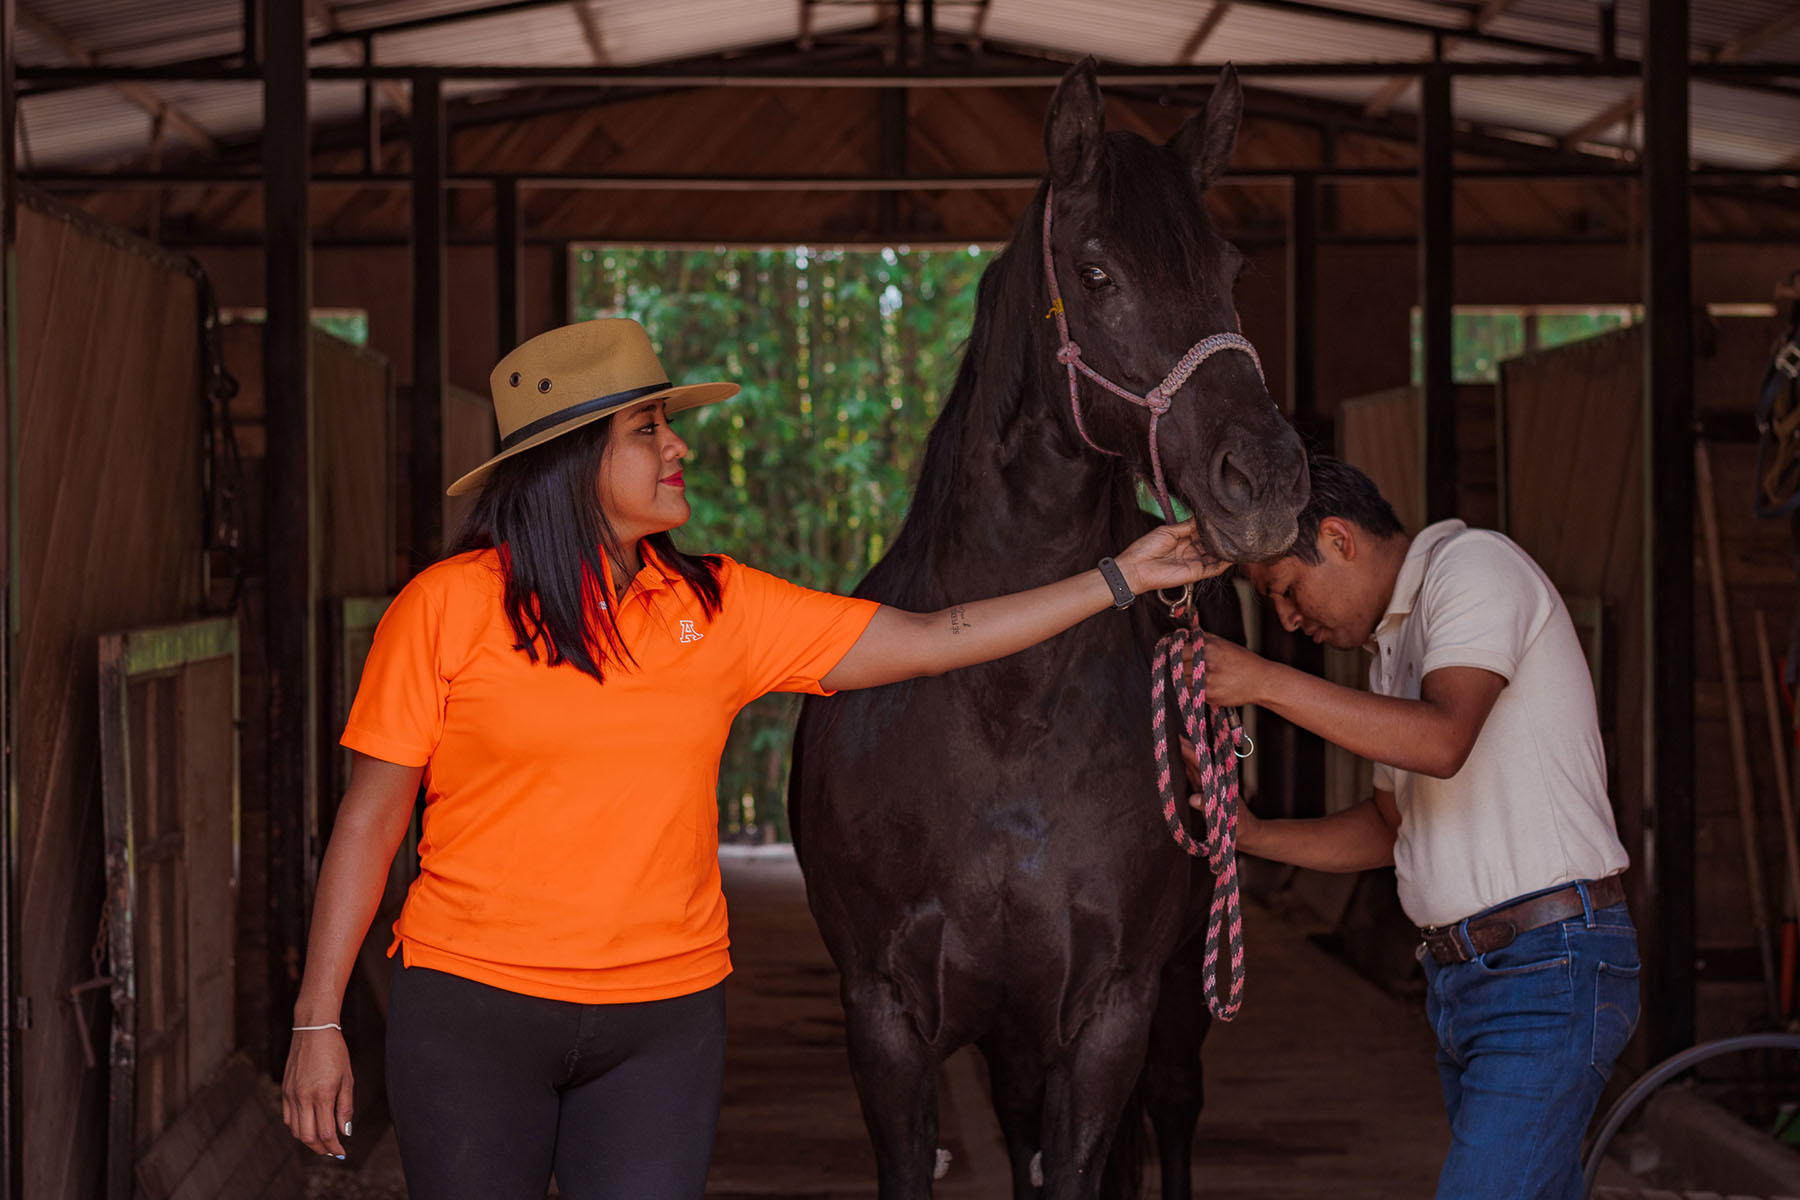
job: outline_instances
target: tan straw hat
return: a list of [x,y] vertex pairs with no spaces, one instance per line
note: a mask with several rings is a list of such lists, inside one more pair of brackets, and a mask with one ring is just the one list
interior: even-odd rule
[[719,382],[673,386],[659,361],[646,331],[637,321],[625,318],[603,318],[558,328],[528,340],[503,358],[489,377],[500,437],[499,453],[452,484],[446,492],[454,496],[478,489],[501,461],[631,405],[653,399],[662,399],[670,413],[729,398],[740,390],[738,384]]

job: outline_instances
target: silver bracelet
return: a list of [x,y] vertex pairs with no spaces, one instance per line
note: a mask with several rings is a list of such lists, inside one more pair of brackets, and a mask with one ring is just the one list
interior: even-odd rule
[[319,1025],[299,1026],[292,1027],[292,1031],[298,1032],[303,1031],[336,1030],[342,1033],[342,1028],[340,1024],[334,1023],[327,1023]]

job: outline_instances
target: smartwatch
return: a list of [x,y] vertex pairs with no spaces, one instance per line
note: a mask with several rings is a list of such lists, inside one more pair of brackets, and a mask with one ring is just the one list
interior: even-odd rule
[[1121,570],[1112,557],[1103,557],[1099,562],[1098,567],[1113,596],[1113,608],[1122,610],[1130,607],[1137,597],[1125,579]]

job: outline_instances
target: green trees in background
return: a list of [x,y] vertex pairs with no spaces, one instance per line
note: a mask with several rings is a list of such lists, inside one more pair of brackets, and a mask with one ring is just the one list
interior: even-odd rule
[[[694,518],[676,537],[685,550],[722,553],[809,587],[847,593],[882,554],[906,512],[928,431],[950,386],[974,316],[976,284],[991,255],[973,246],[965,250],[850,252],[803,248],[720,251],[590,248],[574,251],[572,266],[576,319],[625,314],[644,323],[675,383],[721,378],[741,383],[744,392],[732,401],[677,415],[676,425],[693,450],[686,471]],[[722,835],[786,840],[787,758],[799,697],[776,694],[753,703],[737,720],[721,764],[719,807]]]

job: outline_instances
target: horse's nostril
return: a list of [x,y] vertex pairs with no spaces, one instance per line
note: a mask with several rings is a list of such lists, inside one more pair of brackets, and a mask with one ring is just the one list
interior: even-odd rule
[[1215,497],[1221,506],[1232,512],[1241,512],[1249,508],[1255,500],[1255,486],[1249,475],[1239,467],[1231,454],[1227,452],[1220,457],[1215,484]]

